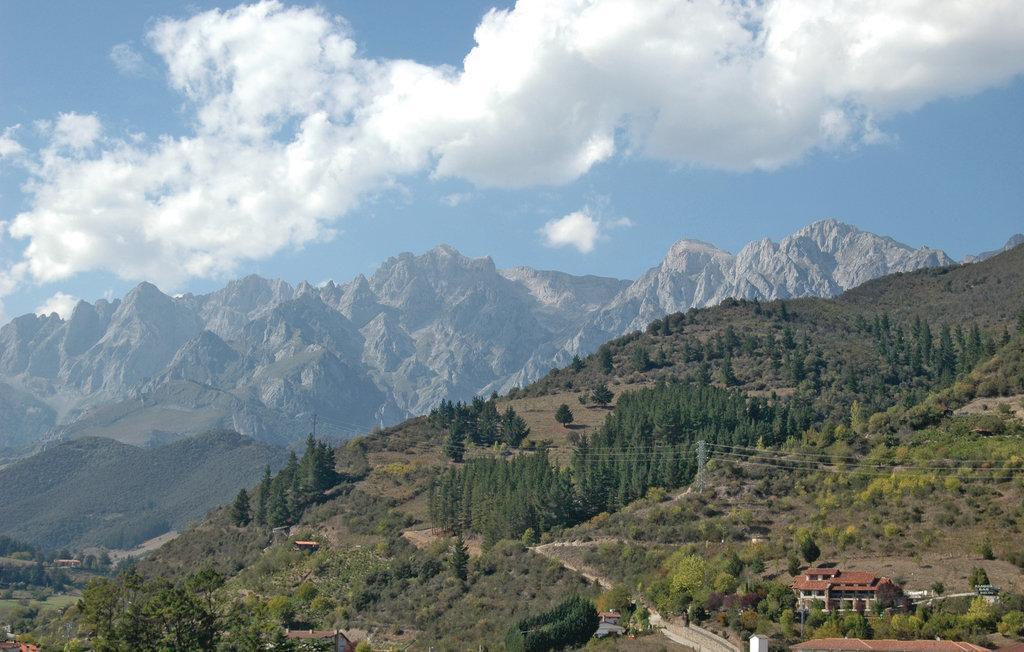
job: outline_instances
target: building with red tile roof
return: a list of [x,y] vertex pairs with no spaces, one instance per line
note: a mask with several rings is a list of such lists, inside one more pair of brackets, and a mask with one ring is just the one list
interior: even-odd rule
[[797,594],[798,608],[811,608],[816,601],[820,601],[825,611],[855,610],[860,611],[871,609],[880,598],[887,593],[891,596],[899,595],[903,592],[887,577],[880,577],[868,572],[858,571],[844,571],[834,568],[810,568],[792,580],[791,589]]

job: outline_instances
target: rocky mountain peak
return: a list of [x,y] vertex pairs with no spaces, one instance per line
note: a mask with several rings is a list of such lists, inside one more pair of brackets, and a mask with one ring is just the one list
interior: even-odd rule
[[161,305],[168,305],[173,302],[173,299],[158,289],[154,284],[143,281],[136,286],[126,294],[122,303],[122,309],[126,310],[139,308],[140,309],[152,308]]
[[683,271],[697,271],[709,264],[728,265],[734,258],[732,254],[706,242],[694,239],[681,239],[671,246],[661,265],[662,270]]
[[[736,255],[706,242],[686,238],[672,244],[662,261],[634,282],[519,267],[498,271],[490,257],[470,258],[444,243],[421,254],[405,253],[389,258],[371,275],[317,287],[248,275],[210,294],[173,298],[149,283],[140,283],[121,301],[78,304],[67,322],[56,316],[22,316],[0,329],[0,386],[34,387],[8,423],[31,424],[31,433],[0,431],[0,444],[47,436],[73,436],[75,432],[123,433],[136,438],[171,415],[192,430],[230,424],[254,436],[283,437],[312,412],[368,427],[426,411],[442,398],[461,399],[530,382],[578,353],[587,354],[609,338],[640,328],[668,313],[716,304],[728,297],[767,299],[833,295],[877,276],[953,262],[942,252],[924,247],[917,249],[829,218],[809,225],[777,243],[766,238],[746,245]],[[148,397],[141,411],[131,400]]]
[[1003,247],[995,250],[987,251],[974,255],[969,255],[964,258],[964,263],[970,263],[979,262],[998,254],[1024,244],[1024,234],[1018,233],[1009,238]]

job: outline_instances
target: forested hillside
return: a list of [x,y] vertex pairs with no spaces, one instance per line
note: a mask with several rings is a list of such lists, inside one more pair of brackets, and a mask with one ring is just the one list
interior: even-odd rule
[[[328,451],[314,440],[276,476],[249,479],[252,488],[138,565],[139,578],[95,584],[88,599],[62,616],[81,636],[116,641],[135,636],[165,637],[179,622],[173,611],[147,635],[136,614],[174,592],[204,606],[209,641],[269,640],[284,627],[340,627],[378,645],[492,649],[572,612],[581,624],[589,612],[565,601],[574,594],[633,612],[629,624],[642,635],[650,607],[669,620],[683,613],[737,641],[755,631],[788,641],[798,640],[790,578],[809,563],[827,563],[882,574],[940,599],[908,611],[896,597],[885,611],[834,617],[812,609],[804,636],[935,637],[992,641],[1024,635],[1024,455],[1024,278],[1024,247],[970,266],[892,276],[835,299],[765,303],[734,301],[661,319],[509,396],[443,404],[432,413]],[[942,596],[992,581],[1007,593],[995,606]],[[124,594],[127,586],[141,587],[137,605],[100,620],[93,607]],[[615,586],[607,592],[565,569],[570,565]],[[697,486],[699,441],[709,458]],[[318,542],[315,552],[295,549],[296,539]],[[40,622],[40,636],[64,625]],[[270,532],[273,525],[291,525],[287,534]]]
[[155,449],[144,449],[107,439],[85,438],[63,443],[0,470],[4,499],[0,504],[0,532],[49,550],[90,545],[111,548],[131,547],[144,540],[187,525],[190,520],[200,518],[211,508],[226,501],[268,465],[276,469],[284,463],[287,454],[283,449],[262,444],[233,432],[221,431],[190,438]]
[[899,274],[871,281],[832,300],[806,299],[765,303],[729,300],[717,307],[674,314],[652,322],[645,330],[603,344],[595,354],[556,371],[512,396],[536,396],[560,392],[585,390],[602,384],[689,381],[739,388],[748,393],[783,396],[812,409],[817,418],[845,419],[854,400],[862,413],[869,414],[900,404],[908,407],[920,401],[935,387],[950,384],[956,375],[966,373],[1008,341],[1024,303],[1024,245],[977,264]]

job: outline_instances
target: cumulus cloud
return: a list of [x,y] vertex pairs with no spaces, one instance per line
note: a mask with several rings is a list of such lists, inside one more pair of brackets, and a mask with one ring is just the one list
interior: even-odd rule
[[539,230],[547,247],[561,247],[572,246],[582,253],[588,253],[593,250],[601,231],[599,222],[584,210],[570,213],[561,218],[549,221]]
[[78,152],[91,147],[100,136],[102,129],[101,123],[97,116],[72,113],[60,113],[55,124],[44,123],[45,128],[51,129],[51,144],[56,147],[67,147]]
[[[799,160],[810,151],[882,141],[885,118],[941,97],[965,94],[1005,82],[1024,69],[1024,10],[1018,0],[959,1],[677,0],[520,0],[512,10],[490,10],[475,30],[476,43],[459,68],[361,57],[345,22],[319,8],[295,8],[271,1],[155,22],[146,41],[167,67],[169,84],[185,101],[190,129],[185,136],[123,137],[105,131],[96,116],[64,113],[48,129],[50,142],[29,158],[28,209],[11,220],[10,234],[25,241],[23,273],[37,281],[55,281],[84,270],[104,269],[126,278],[148,278],[170,287],[189,277],[231,273],[241,263],[336,234],[336,221],[368,195],[394,187],[400,176],[428,171],[436,177],[458,177],[482,186],[513,187],[566,184],[617,153],[729,170],[773,169]],[[595,236],[578,235],[571,246],[592,248]],[[575,218],[576,233],[588,234],[585,215]]]
[[599,239],[608,239],[608,231],[632,227],[636,224],[629,217],[622,217],[611,219],[602,219],[595,216],[592,208],[586,207],[580,210],[570,213],[560,218],[548,221],[537,231],[541,236],[545,246],[557,248],[561,247],[572,246],[582,253],[588,253],[592,251]]
[[119,72],[124,75],[129,76],[147,76],[154,72],[153,68],[147,63],[142,55],[131,44],[126,42],[117,44],[112,47],[109,53],[109,58]]
[[20,125],[14,125],[4,129],[0,134],[0,160],[7,158],[12,158],[21,154],[24,152],[24,148],[14,137],[14,133],[19,129]]
[[67,319],[72,313],[79,300],[74,297],[62,292],[57,292],[35,309],[35,314],[44,316],[56,313],[63,319]]

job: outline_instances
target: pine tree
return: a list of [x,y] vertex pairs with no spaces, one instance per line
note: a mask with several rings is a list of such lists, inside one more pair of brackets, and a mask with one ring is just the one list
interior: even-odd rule
[[572,360],[570,366],[573,371],[578,372],[582,370],[585,366],[582,360],[578,355],[574,355]]
[[268,524],[272,527],[278,527],[286,525],[289,521],[290,517],[288,506],[288,502],[287,491],[284,477],[279,473],[272,483],[270,491],[270,496],[268,505],[267,518]]
[[448,458],[455,462],[462,462],[465,451],[465,437],[462,426],[457,422],[450,427],[445,446],[445,453]]
[[642,372],[648,370],[651,366],[651,361],[646,347],[638,345],[633,348],[632,357],[632,361],[635,371]]
[[337,480],[336,463],[334,450],[325,442],[317,442],[314,447],[312,455],[312,462],[310,466],[310,480],[309,484],[314,494],[318,496],[335,484]]
[[496,407],[496,402],[493,400],[485,402],[481,407],[477,417],[477,425],[475,443],[486,446],[498,440],[499,436],[499,425],[500,417]]
[[268,464],[264,470],[264,474],[257,491],[257,503],[255,519],[258,524],[267,525],[270,494],[272,480],[270,467]]
[[702,385],[707,385],[711,383],[712,377],[710,366],[707,362],[701,362],[696,373],[696,381]]
[[527,436],[529,436],[530,430],[523,418],[515,412],[510,405],[503,415],[501,427],[502,431],[502,437],[505,443],[513,447],[518,447]]
[[820,550],[812,536],[808,534],[800,539],[800,546],[801,554],[808,563],[812,563],[818,559],[820,555]]
[[557,422],[566,427],[574,421],[574,416],[568,405],[563,403],[556,410],[554,417]]
[[463,537],[460,533],[451,544],[448,562],[454,575],[464,582],[468,576],[468,572],[469,552]]
[[602,406],[607,406],[614,399],[614,393],[604,384],[600,384],[591,391],[591,397],[594,402]]
[[243,487],[237,495],[231,509],[231,514],[232,522],[237,526],[245,526],[251,521],[249,495]]
[[941,379],[949,380],[956,372],[956,368],[957,358],[951,331],[947,324],[941,331],[939,348],[937,354],[936,368],[937,376]]
[[613,370],[613,358],[611,350],[606,344],[598,350],[598,367],[601,372],[605,374],[611,374]]
[[727,387],[731,387],[739,383],[735,375],[732,365],[731,358],[731,354],[727,351],[723,357],[722,364],[720,371],[720,379],[723,385]]

